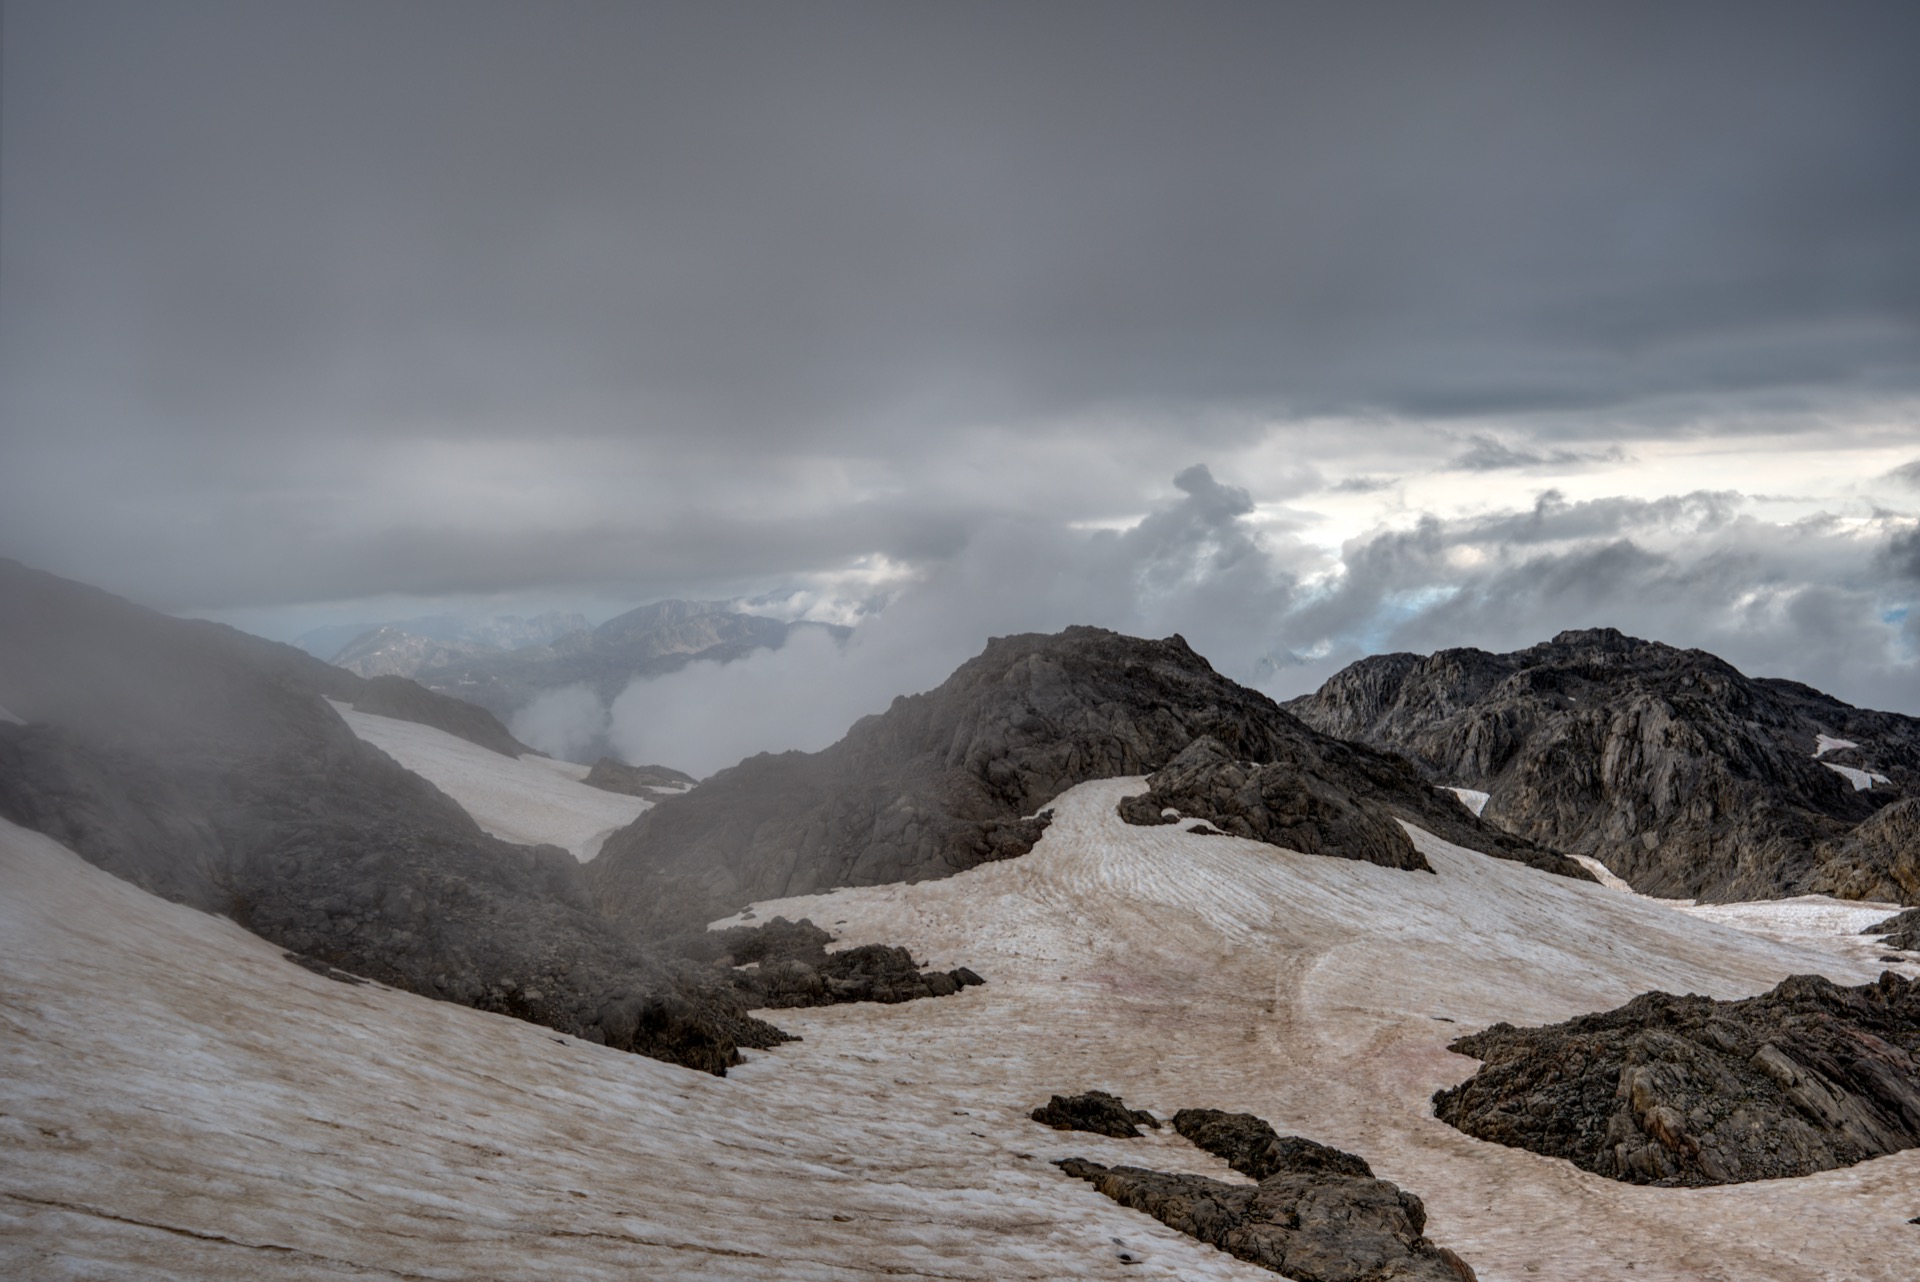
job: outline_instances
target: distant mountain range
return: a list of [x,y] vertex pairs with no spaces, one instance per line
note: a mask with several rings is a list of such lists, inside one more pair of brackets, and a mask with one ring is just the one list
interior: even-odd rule
[[1428,655],[1388,654],[1360,660],[1287,707],[1316,729],[1405,755],[1437,783],[1486,793],[1482,817],[1510,832],[1567,853],[1595,857],[1643,893],[1716,901],[1814,893],[1920,903],[1920,718],[1856,708],[1798,682],[1746,676],[1715,656],[1596,629],[1561,633],[1550,641],[1506,655],[1461,648]]
[[[492,650],[505,650],[547,644],[566,634],[591,628],[587,617],[577,612],[551,611],[535,616],[501,615],[478,619],[449,614],[413,617],[408,619],[328,625],[312,629],[296,638],[293,643],[319,659],[341,663],[343,654],[374,632],[390,631],[455,646]],[[365,672],[361,675],[411,675],[398,670],[389,673]]]

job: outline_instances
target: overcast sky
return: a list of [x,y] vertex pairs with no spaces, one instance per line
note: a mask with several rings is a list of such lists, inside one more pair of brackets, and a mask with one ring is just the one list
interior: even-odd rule
[[[992,633],[1084,622],[1187,637],[1229,674],[1294,694],[1371,649],[1525,645],[1566,627],[1613,624],[1882,706],[1920,714],[1920,78],[1920,4],[1877,4],[1094,4],[187,3],[7,0],[0,96],[0,552],[172,611],[218,616],[267,633],[443,609],[616,608],[666,596],[728,597],[799,588],[790,607],[841,618],[865,600],[859,687],[820,717],[935,681]],[[798,674],[762,671],[754,699]]]

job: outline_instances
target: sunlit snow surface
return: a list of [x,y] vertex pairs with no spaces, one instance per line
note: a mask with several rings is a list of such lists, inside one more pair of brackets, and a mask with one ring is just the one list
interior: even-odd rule
[[1052,1133],[1024,1116],[1052,1092],[1102,1087],[1163,1115],[1188,1104],[1251,1110],[1280,1128],[1355,1151],[1427,1201],[1433,1238],[1460,1251],[1486,1279],[1911,1279],[1920,1250],[1920,1151],[1806,1178],[1693,1191],[1635,1188],[1466,1136],[1430,1118],[1429,1095],[1474,1070],[1445,1043],[1497,1019],[1532,1024],[1613,1006],[1650,987],[1737,997],[1804,970],[1858,983],[1879,967],[1833,950],[1770,940],[1624,893],[1542,874],[1414,834],[1438,876],[1284,852],[1249,841],[1120,823],[1113,806],[1140,781],[1083,784],[1052,803],[1057,818],[1031,854],[946,879],[758,904],[756,915],[811,916],[854,942],[897,941],[938,966],[973,965],[990,983],[945,999],[776,1013],[806,1041],[752,1057],[724,1081],[581,1043],[530,1025],[309,974],[231,924],[151,897],[12,827],[0,837],[0,1276],[118,1278],[293,1277],[855,1279],[1273,1278],[1120,1207],[1047,1164],[1063,1155],[1219,1174],[1220,1164],[1166,1132],[1144,1142]]
[[1445,790],[1452,792],[1477,817],[1481,815],[1490,798],[1488,792],[1461,787],[1449,787]]
[[1816,749],[1813,755],[1817,758],[1822,756],[1828,751],[1853,748],[1859,748],[1858,744],[1852,741],[1837,738],[1821,733],[1816,735]]
[[349,705],[329,700],[357,735],[384,751],[403,766],[433,783],[469,813],[484,831],[513,843],[562,845],[583,862],[593,857],[608,836],[649,808],[652,802],[581,784],[589,767],[530,755],[512,759],[430,726],[356,711]]

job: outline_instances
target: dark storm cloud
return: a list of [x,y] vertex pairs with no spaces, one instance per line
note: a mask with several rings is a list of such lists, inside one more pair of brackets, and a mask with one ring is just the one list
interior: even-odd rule
[[[1206,601],[1210,617],[1243,622],[1293,591],[1297,566],[1266,564],[1242,542],[1251,496],[1194,473],[1177,510],[1153,508],[1156,486],[1205,447],[1253,441],[1268,412],[1390,417],[1476,416],[1462,467],[1562,467],[1596,460],[1657,397],[1727,406],[1920,389],[1919,8],[1906,4],[862,4],[112,3],[16,0],[6,7],[0,87],[0,549],[176,607],[609,580],[656,592],[792,574],[881,553],[937,574],[997,531],[1156,511],[1095,568],[1148,600]],[[448,498],[441,483],[461,445],[597,441],[596,477],[634,480],[528,514],[484,491]],[[1101,499],[1065,460],[1117,448],[1114,406],[1136,417],[1144,464]],[[956,469],[962,431],[984,423],[1007,433]],[[859,476],[842,491],[809,480],[822,460]],[[1017,475],[1049,469],[1061,495],[1014,490]],[[574,483],[529,457],[524,490]]]

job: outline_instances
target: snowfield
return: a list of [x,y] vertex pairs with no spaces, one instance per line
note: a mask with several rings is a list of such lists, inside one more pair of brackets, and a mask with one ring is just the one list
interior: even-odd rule
[[972,965],[989,984],[942,1000],[776,1012],[805,1041],[758,1054],[724,1080],[581,1043],[541,1028],[301,970],[234,924],[143,894],[37,835],[0,825],[0,1274],[10,1278],[301,1278],[1100,1279],[1273,1279],[1106,1199],[1048,1164],[1062,1155],[1224,1175],[1222,1164],[1167,1131],[1140,1142],[1052,1132],[1025,1117],[1051,1093],[1103,1087],[1164,1117],[1183,1105],[1252,1110],[1287,1131],[1351,1150],[1427,1202],[1430,1237],[1460,1252],[1487,1282],[1539,1279],[1912,1279],[1920,1260],[1920,1150],[1806,1178],[1709,1189],[1638,1189],[1466,1136],[1430,1117],[1429,1095],[1474,1071],[1446,1042],[1499,1019],[1532,1024],[1611,1007],[1651,987],[1740,997],[1806,970],[1857,983],[1880,969],[1817,933],[1774,939],[1601,886],[1570,882],[1413,834],[1437,876],[1296,854],[1243,840],[1120,823],[1113,806],[1142,781],[1109,779],[1070,790],[1032,853],[942,881],[853,889],[755,906],[756,918],[809,916],[855,942],[901,942],[935,966]]
[[606,791],[581,784],[590,767],[529,755],[512,759],[430,726],[357,711],[348,704],[328,700],[357,736],[379,748],[405,768],[427,779],[461,806],[483,830],[506,841],[527,845],[550,844],[564,847],[583,863],[596,855],[606,838],[652,806],[649,800]]

